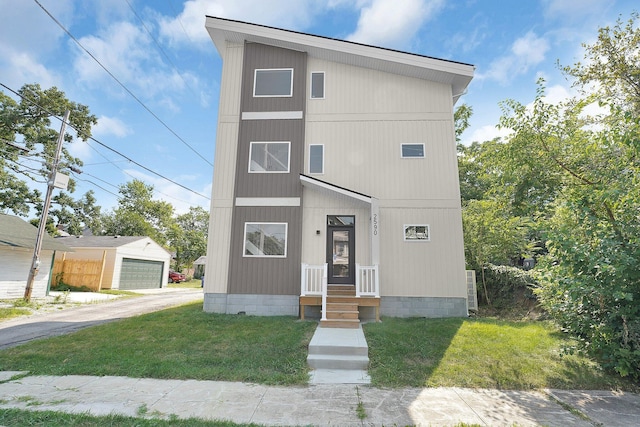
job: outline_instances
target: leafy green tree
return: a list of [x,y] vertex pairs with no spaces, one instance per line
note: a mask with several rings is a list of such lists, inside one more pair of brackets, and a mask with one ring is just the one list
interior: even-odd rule
[[190,268],[195,260],[201,256],[206,254],[207,239],[209,220],[209,213],[201,207],[191,207],[187,213],[177,216],[175,224],[168,233],[171,248],[175,251],[175,269],[180,271],[185,267]]
[[593,45],[583,44],[585,51],[584,63],[579,62],[571,66],[566,66],[562,68],[567,74],[576,78],[575,86],[584,90],[589,94],[596,89],[599,93],[599,98],[609,104],[640,116],[640,54],[638,50],[640,43],[639,13],[634,11],[625,23],[620,17],[613,28],[607,27],[599,28],[597,41]]
[[[50,173],[51,161],[55,153],[59,131],[52,127],[51,116],[62,117],[66,110],[70,110],[70,125],[75,130],[79,139],[86,141],[91,135],[91,127],[97,123],[96,117],[90,113],[88,107],[68,100],[63,92],[54,87],[44,90],[38,84],[26,84],[18,92],[20,99],[16,101],[0,91],[0,210],[12,212],[17,215],[26,216],[32,208],[42,210],[42,195],[28,184],[46,182]],[[60,159],[59,171],[68,174],[71,169],[82,166],[81,160],[72,156],[67,147],[74,139],[69,133],[65,133]],[[75,210],[72,206],[74,200],[69,194],[75,191],[75,180],[69,179],[68,193],[61,192],[59,197],[52,202],[62,210],[70,208]]]
[[485,271],[489,264],[506,265],[513,265],[514,261],[527,254],[532,250],[527,233],[527,220],[522,218],[511,216],[503,204],[495,200],[470,200],[463,209],[463,224],[465,247],[465,255],[468,267],[480,273],[482,286],[486,303],[491,305],[491,284],[487,282]]
[[135,180],[122,184],[119,188],[120,198],[117,207],[110,213],[103,215],[101,221],[101,230],[94,229],[94,234],[118,235],[127,236],[149,236],[160,245],[168,246],[169,240],[169,233],[175,223],[173,206],[167,202],[159,200],[153,200],[153,187],[139,180]]

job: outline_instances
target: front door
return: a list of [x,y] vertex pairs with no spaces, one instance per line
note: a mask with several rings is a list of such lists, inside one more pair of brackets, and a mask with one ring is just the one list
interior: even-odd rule
[[327,216],[327,246],[328,284],[355,284],[355,216]]

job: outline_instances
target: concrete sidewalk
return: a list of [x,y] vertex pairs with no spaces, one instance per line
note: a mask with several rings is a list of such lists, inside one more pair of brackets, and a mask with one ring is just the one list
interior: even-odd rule
[[[453,426],[462,423],[492,426],[637,426],[640,419],[640,395],[605,391],[507,391],[453,388],[429,388],[381,389],[359,385],[318,385],[295,387],[281,387],[217,381],[138,379],[122,377],[66,376],[27,376],[10,380],[20,372],[0,372],[0,409],[15,408],[30,410],[48,410],[99,415],[116,414],[162,418],[195,418],[281,426],[292,425],[380,426],[384,425]],[[366,415],[360,420],[357,410],[360,403]]]

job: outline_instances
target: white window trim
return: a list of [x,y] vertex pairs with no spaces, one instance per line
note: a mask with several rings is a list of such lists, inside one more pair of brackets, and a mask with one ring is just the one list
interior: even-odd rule
[[[315,100],[325,99],[326,95],[326,73],[323,71],[312,71],[310,74],[310,83],[309,85],[310,89],[309,98]],[[322,74],[323,76],[323,96],[321,97],[313,97],[313,75],[316,74]]]
[[[325,165],[325,145],[323,144],[310,144],[309,148],[308,170],[310,175],[324,175]],[[320,172],[312,172],[311,169],[311,146],[318,146],[322,147],[322,171]]]
[[[271,174],[284,173],[290,173],[291,153],[291,141],[251,141],[250,144],[248,164],[248,173],[256,173],[260,174],[267,173]],[[288,148],[287,168],[286,171],[251,171],[252,155],[253,144],[287,144]]]
[[[425,158],[426,154],[425,145],[424,143],[402,143],[400,149],[401,158],[408,159],[421,159]],[[423,154],[422,156],[404,156],[403,153],[403,147],[410,145],[421,145]]]
[[[431,241],[431,236],[430,225],[428,224],[404,224],[403,227],[402,231],[403,235],[403,241],[408,242],[416,242],[420,243],[429,242]],[[427,239],[407,239],[406,237],[406,233],[407,227],[426,227],[427,231],[428,237]]]
[[[282,222],[245,222],[244,226],[243,239],[243,252],[242,250],[243,257],[252,258],[287,258],[288,240],[288,223]],[[246,255],[247,231],[247,226],[251,225],[285,225],[284,230],[285,234],[284,239],[284,255]]]
[[[268,98],[289,97],[293,97],[293,92],[294,68],[269,68],[267,69],[254,69],[253,93],[253,97],[260,98]],[[291,80],[290,87],[288,95],[256,95],[256,90],[257,76],[259,71],[291,71]]]

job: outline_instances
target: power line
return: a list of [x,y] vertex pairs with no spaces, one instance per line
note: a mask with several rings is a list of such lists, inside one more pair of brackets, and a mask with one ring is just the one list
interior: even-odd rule
[[[88,138],[101,146],[113,152],[141,168],[167,181],[208,200],[210,200],[210,198],[198,192],[172,180],[156,172],[145,166],[103,143],[92,136]],[[43,107],[33,100],[25,97],[18,92],[0,82],[0,85],[14,94],[27,101],[44,111],[51,116],[54,117],[62,122],[63,120],[54,113]],[[66,124],[77,132],[77,131],[70,122]]]
[[185,85],[189,89],[197,100],[198,96],[193,89],[184,78],[174,63],[167,54],[153,35],[144,22],[133,7],[129,0],[125,0],[131,10],[140,23],[154,43],[158,49],[164,57],[169,63]]
[[125,85],[99,61],[92,53],[88,51],[72,33],[46,9],[38,0],[33,0],[74,42],[88,55],[110,76],[133,98],[159,122],[171,133],[186,146],[209,165],[213,167],[212,163],[196,150],[182,138],[148,107]]

